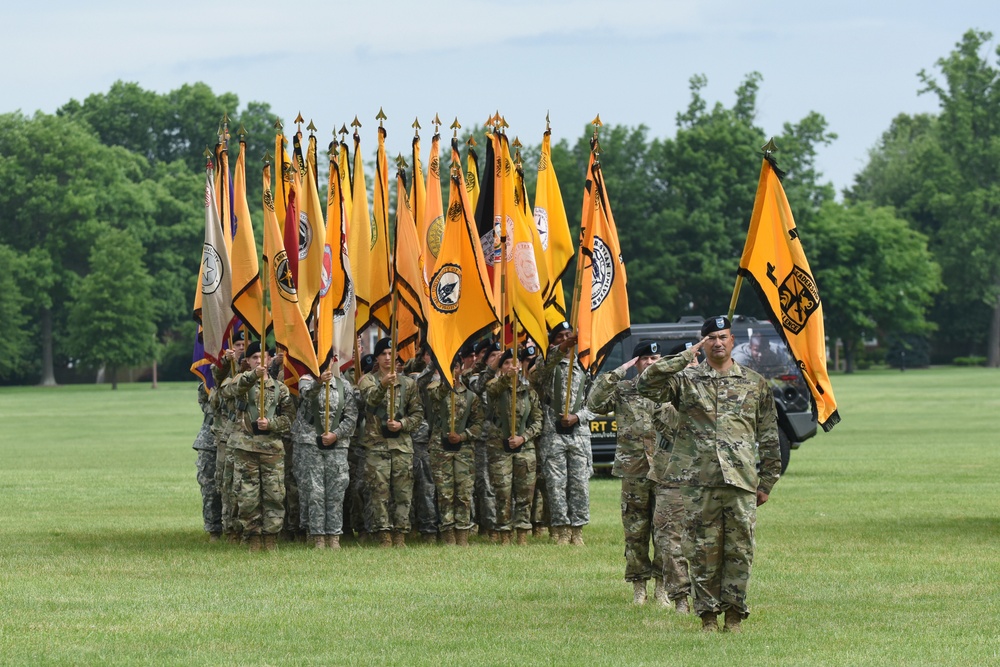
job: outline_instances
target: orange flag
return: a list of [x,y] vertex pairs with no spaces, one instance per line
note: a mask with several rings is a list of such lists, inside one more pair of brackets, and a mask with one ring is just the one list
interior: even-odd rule
[[[302,196],[298,224],[298,253],[299,269],[296,282],[299,299],[299,307],[304,320],[308,320],[312,315],[323,287],[326,241],[325,237],[326,229],[318,188],[317,157],[317,141],[314,133],[310,133],[305,163],[306,172],[300,180]],[[296,142],[297,157],[301,156],[300,144]]]
[[[269,317],[263,305],[264,301],[258,261],[258,254],[247,196],[246,173],[246,143],[240,140],[240,153],[237,160],[234,177],[234,211],[237,222],[236,234],[233,240],[231,264],[233,275],[233,310],[253,335],[260,339],[269,327]],[[260,320],[264,312],[264,321]]]
[[565,306],[561,281],[569,266],[574,254],[572,240],[564,204],[551,156],[551,131],[547,129],[544,135],[539,159],[536,195],[533,216],[541,241],[545,256],[550,282],[549,289],[544,296],[547,304],[559,298],[562,303],[562,309],[565,314]]
[[360,147],[360,136],[356,130],[354,136],[354,150],[353,157],[354,165],[352,173],[353,193],[352,197],[353,207],[348,228],[349,250],[356,301],[356,332],[360,333],[370,322],[371,286],[370,274],[374,244],[372,236],[374,226],[370,213],[364,168]]
[[381,125],[378,129],[378,146],[376,158],[376,176],[373,188],[373,215],[371,227],[371,257],[368,274],[371,321],[378,324],[388,332],[391,328],[391,280],[388,231],[389,227],[388,184],[387,162],[385,145],[386,131]]
[[436,133],[433,137],[428,166],[426,208],[422,218],[417,218],[420,222],[420,239],[425,275],[430,276],[433,272],[440,248],[444,223],[444,216],[441,187],[440,158],[440,135]]

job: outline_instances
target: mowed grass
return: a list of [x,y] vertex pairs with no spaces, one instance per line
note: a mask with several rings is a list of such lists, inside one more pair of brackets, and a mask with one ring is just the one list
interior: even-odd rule
[[336,554],[283,544],[278,553],[254,555],[224,544],[209,544],[202,530],[192,442],[200,422],[193,385],[87,387],[0,388],[0,665],[327,665],[360,664],[449,665],[685,665],[708,664],[797,665],[1000,665],[1000,372],[986,369],[937,369],[904,372],[872,372],[833,378],[844,422],[793,451],[791,468],[757,518],[758,549],[750,592],[752,611],[742,635],[702,635],[696,618],[629,604],[632,587],[624,583],[617,479],[592,480],[592,525],[585,531],[586,549],[559,548],[534,540],[527,548],[501,548],[478,543],[466,550],[419,545],[400,551],[349,546]]

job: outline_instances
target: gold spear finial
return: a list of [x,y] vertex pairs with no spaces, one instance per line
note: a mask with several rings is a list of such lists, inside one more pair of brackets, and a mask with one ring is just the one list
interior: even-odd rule
[[351,124],[351,127],[359,128],[363,127],[359,120],[357,114]]
[[314,134],[317,130],[316,126],[314,124],[312,119],[310,119],[310,121],[307,127],[307,130],[312,134]]
[[387,119],[387,117],[384,113],[383,109],[380,105],[380,109],[375,119],[379,121],[379,127],[382,128],[383,126],[383,121]]
[[599,113],[591,122],[592,126],[593,124],[595,128],[603,127],[603,124],[600,118]]
[[272,159],[273,159],[269,151],[265,151],[265,153],[261,160],[265,165],[269,165]]
[[222,119],[222,123],[226,125],[228,125],[228,124],[230,120],[227,112],[224,112]]
[[[346,138],[346,135],[348,132],[346,125],[347,124],[342,124],[342,127],[339,132],[341,135],[345,135],[342,139]],[[336,134],[336,129],[335,132]]]
[[460,127],[462,127],[458,120],[457,116],[456,116],[454,121],[449,128],[454,130],[454,137],[457,138],[457,130],[462,128]]
[[763,153],[764,152],[765,156],[769,156],[778,150],[775,144],[772,136],[762,148]]
[[435,134],[437,134],[440,126],[442,125],[442,121],[440,119],[438,114],[436,113],[433,121],[432,121],[435,126]]
[[396,159],[397,168],[401,171],[405,171],[408,166],[404,157],[399,153]]
[[207,145],[203,154],[206,158],[211,158],[213,155],[212,151],[210,150],[208,146]]
[[506,129],[507,127],[508,129],[509,125],[506,121],[504,117],[500,116],[500,126]]
[[477,146],[477,142],[475,140],[474,136],[470,136],[469,140],[465,143],[471,147]]
[[304,121],[304,119],[302,116],[300,111],[297,116],[293,122],[297,124],[297,125],[301,125]]
[[519,148],[523,146],[523,145],[519,140],[518,136],[515,136],[515,138],[511,145],[515,147],[515,148]]
[[545,117],[546,123],[546,132],[548,132],[551,130],[550,121],[550,117],[548,109]]
[[240,138],[240,142],[244,141],[245,136],[248,134],[246,130],[244,125],[241,123],[237,133]]
[[279,118],[276,118],[275,122],[273,126],[276,130],[280,131],[284,128]]

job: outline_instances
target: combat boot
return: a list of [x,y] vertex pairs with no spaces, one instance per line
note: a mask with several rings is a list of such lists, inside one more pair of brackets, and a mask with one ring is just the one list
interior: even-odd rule
[[266,551],[277,551],[277,534],[268,534],[263,536],[263,549]]
[[468,547],[469,545],[468,539],[470,530],[466,529],[458,529],[455,531],[456,545],[462,547]]
[[432,533],[424,533],[421,537],[422,543],[433,544],[437,542],[437,536]]
[[387,548],[392,546],[392,537],[389,531],[378,531],[378,546],[381,548]]
[[683,614],[685,615],[690,613],[689,603],[688,602],[687,597],[684,597],[675,601],[675,611],[679,614]]
[[441,532],[442,542],[445,545],[452,546],[456,545],[456,531],[453,529],[448,529]]
[[521,546],[527,546],[527,535],[529,531],[526,529],[522,529],[518,528],[517,531],[516,545]]
[[741,623],[742,619],[742,614],[731,609],[726,611],[723,631],[733,633],[742,633]]
[[501,546],[511,546],[511,531],[507,530],[505,531],[500,531]]
[[556,541],[556,546],[565,546],[570,544],[571,531],[569,526],[556,526],[551,530],[555,531]]
[[226,539],[227,543],[232,544],[240,544],[241,540],[240,534],[235,532],[231,532],[227,534]]
[[220,541],[220,536],[221,534],[217,532],[213,532],[209,534],[209,542],[212,543],[216,543]]
[[309,535],[309,540],[313,545],[315,549],[326,549],[326,539],[324,535]]
[[666,591],[664,579],[661,577],[654,577],[655,584],[654,593],[654,600],[662,606],[664,607],[668,607],[670,602]]
[[638,605],[644,605],[647,599],[647,582],[644,580],[633,581],[634,594],[633,597],[633,604]]
[[340,542],[340,535],[326,535],[328,549],[337,550],[341,549]]
[[718,614],[715,612],[706,612],[700,615],[702,626],[702,632],[714,632],[718,631],[718,623],[717,618]]
[[246,543],[248,547],[249,552],[253,553],[261,551],[261,537],[258,535],[251,535],[247,537]]
[[357,536],[357,540],[359,544],[363,545],[367,545],[371,543],[372,539],[371,534],[363,530],[358,532]]
[[542,538],[544,535],[544,528],[541,524],[537,524],[532,527],[532,536],[535,538]]
[[406,533],[399,531],[392,533],[392,546],[398,548],[406,548],[405,540]]
[[570,528],[571,533],[570,544],[574,546],[585,546],[582,536],[582,526],[574,526]]
[[499,544],[500,539],[498,531],[494,530],[488,530],[489,539],[490,544]]

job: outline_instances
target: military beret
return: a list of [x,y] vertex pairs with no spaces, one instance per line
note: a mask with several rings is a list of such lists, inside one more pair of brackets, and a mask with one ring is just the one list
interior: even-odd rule
[[232,337],[233,341],[242,341],[246,339],[246,332],[244,328],[240,327],[233,332]]
[[519,352],[518,357],[519,361],[523,361],[530,358],[534,357],[537,353],[537,348],[533,345],[529,345],[521,348]]
[[360,360],[360,364],[362,373],[366,373],[370,372],[374,369],[375,365],[375,356],[371,354],[367,354],[362,356]]
[[693,343],[689,342],[683,342],[676,345],[671,349],[669,353],[671,356],[679,354],[683,352],[693,346]]
[[642,341],[634,347],[632,356],[635,357],[650,356],[655,355],[660,353],[658,344],[654,341]]
[[550,343],[554,342],[555,337],[561,333],[567,331],[571,331],[571,328],[568,322],[564,321],[552,327],[549,333],[549,341]]
[[476,351],[477,344],[472,342],[467,342],[460,347],[459,353],[462,358],[474,355]]
[[702,337],[706,336],[711,333],[732,328],[731,327],[731,322],[726,316],[718,316],[706,320],[703,324],[700,332]]
[[247,347],[244,354],[245,358],[249,358],[255,354],[259,354],[261,351],[261,344],[257,341],[252,341]]
[[387,337],[378,340],[374,346],[373,355],[376,357],[380,356],[383,353],[391,348],[391,339]]
[[502,366],[504,362],[510,359],[513,359],[513,348],[509,348],[504,351],[500,358],[499,363]]

